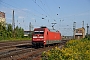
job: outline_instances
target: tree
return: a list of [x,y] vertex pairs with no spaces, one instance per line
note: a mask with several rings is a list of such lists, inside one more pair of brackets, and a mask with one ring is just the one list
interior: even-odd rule
[[24,36],[24,29],[20,27],[16,26],[16,27],[13,31],[12,25],[10,24],[6,24],[6,25],[1,22],[0,23],[0,40],[4,40],[8,38],[23,38]]
[[15,37],[18,38],[23,38],[24,36],[24,31],[20,26],[20,28],[17,26],[16,25],[15,32]]
[[12,25],[11,24],[7,24],[7,37],[10,38],[12,37]]
[[4,39],[7,38],[6,26],[1,22],[0,23],[0,39]]

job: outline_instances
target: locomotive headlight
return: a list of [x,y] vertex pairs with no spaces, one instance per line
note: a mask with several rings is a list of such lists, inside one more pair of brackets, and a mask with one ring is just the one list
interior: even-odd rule
[[45,40],[44,43],[46,42]]
[[37,38],[37,36],[33,36],[33,38]]
[[39,38],[44,38],[44,36],[40,36]]

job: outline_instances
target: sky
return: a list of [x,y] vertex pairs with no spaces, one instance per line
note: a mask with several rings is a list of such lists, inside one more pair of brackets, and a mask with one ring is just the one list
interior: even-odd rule
[[57,23],[54,26],[55,29],[60,31],[62,35],[66,35],[70,36],[73,35],[73,22],[76,22],[76,28],[81,28],[83,23],[82,21],[84,21],[84,26],[86,30],[87,23],[90,27],[90,0],[0,0],[0,11],[5,12],[6,18],[6,23],[11,24],[12,24],[12,15],[13,15],[12,11],[14,10],[15,15],[14,13],[15,26],[17,26],[21,27],[25,30],[29,30],[29,25],[31,21],[32,27],[32,31],[35,28],[42,26],[46,26],[51,29],[52,29],[52,25],[54,25],[51,23]]

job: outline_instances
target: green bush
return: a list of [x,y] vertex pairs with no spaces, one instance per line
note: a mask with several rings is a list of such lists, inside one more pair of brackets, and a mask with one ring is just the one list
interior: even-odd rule
[[66,43],[65,47],[64,47],[61,49],[57,48],[57,47],[54,49],[49,50],[45,52],[43,52],[42,57],[43,55],[42,60],[90,60],[90,40],[83,39],[81,40],[70,40],[70,41]]

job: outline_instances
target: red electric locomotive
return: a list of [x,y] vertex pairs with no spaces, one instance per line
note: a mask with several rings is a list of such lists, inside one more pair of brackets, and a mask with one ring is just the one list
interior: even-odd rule
[[39,46],[44,46],[48,44],[50,44],[59,43],[61,40],[61,33],[58,31],[53,30],[53,31],[50,30],[46,27],[42,27],[40,28],[36,28],[35,27],[34,32],[32,36],[32,45],[36,47]]

